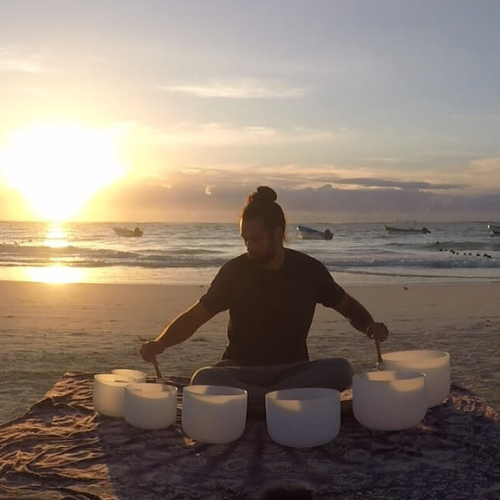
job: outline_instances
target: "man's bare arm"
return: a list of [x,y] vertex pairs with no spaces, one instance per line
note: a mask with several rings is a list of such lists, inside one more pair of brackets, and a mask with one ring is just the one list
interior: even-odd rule
[[216,315],[198,302],[182,313],[166,326],[162,333],[153,341],[145,343],[141,349],[141,355],[144,360],[149,362],[153,362],[155,356],[161,354],[165,349],[181,343],[188,339],[204,324]]
[[389,334],[387,327],[382,323],[375,322],[369,311],[356,299],[347,293],[344,296],[334,309],[344,316],[354,328],[372,338],[381,342],[385,341]]

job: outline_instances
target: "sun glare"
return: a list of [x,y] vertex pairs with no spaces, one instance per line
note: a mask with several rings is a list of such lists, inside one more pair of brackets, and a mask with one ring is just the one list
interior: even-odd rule
[[5,178],[9,186],[19,191],[31,204],[41,219],[57,221],[68,220],[76,216],[92,194],[121,177],[124,173],[124,169],[119,163],[117,156],[116,137],[112,132],[86,129],[74,124],[59,124],[57,125],[40,125],[20,130],[12,134],[6,149],[0,157],[0,164]]

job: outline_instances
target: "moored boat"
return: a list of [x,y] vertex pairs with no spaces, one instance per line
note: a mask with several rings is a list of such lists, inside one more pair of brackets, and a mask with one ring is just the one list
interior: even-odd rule
[[420,228],[412,227],[399,227],[389,226],[384,224],[385,229],[389,234],[398,235],[422,234],[429,234],[432,232],[428,228],[424,227]]
[[333,237],[333,232],[328,229],[322,231],[312,228],[305,226],[300,225],[296,227],[299,232],[299,236],[303,239],[327,240],[331,240]]
[[140,237],[143,235],[143,231],[139,228],[137,226],[134,230],[122,227],[115,226],[113,229],[117,235],[125,237]]
[[492,234],[497,236],[500,235],[500,225],[494,224],[489,224],[487,225],[488,229],[492,232]]

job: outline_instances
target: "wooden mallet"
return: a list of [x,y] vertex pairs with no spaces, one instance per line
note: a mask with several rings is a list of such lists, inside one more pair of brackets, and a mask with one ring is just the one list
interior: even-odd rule
[[160,371],[156,357],[153,360],[153,364],[155,371],[157,379],[156,383],[164,383],[164,380]]

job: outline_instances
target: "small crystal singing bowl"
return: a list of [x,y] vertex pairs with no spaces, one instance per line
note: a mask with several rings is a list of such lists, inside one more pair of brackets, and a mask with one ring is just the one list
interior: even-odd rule
[[125,386],[123,413],[125,420],[131,425],[138,428],[149,430],[154,430],[166,428],[175,422],[177,410],[177,387],[171,386],[148,383],[136,383]]
[[359,423],[368,428],[376,430],[393,431],[407,429],[418,425],[426,415],[427,405],[426,378],[424,374],[415,372],[381,371],[369,371],[353,375],[352,392],[353,415]]
[[93,404],[96,411],[102,415],[114,417],[123,417],[123,405],[125,388],[128,384],[135,383],[134,377],[107,373],[105,374],[98,374],[94,375],[93,395]]
[[141,383],[146,382],[147,373],[138,370],[128,369],[113,369],[110,373],[117,375],[121,375],[130,377],[134,378],[137,383]]
[[266,420],[269,436],[277,443],[288,447],[303,448],[319,446],[332,441],[337,435],[340,429],[341,419],[340,393],[334,389],[322,388],[298,388],[273,391],[266,394]]
[[203,443],[220,444],[228,443],[236,440],[243,434],[246,425],[248,393],[242,389],[231,387],[208,385],[192,385],[183,388],[182,413],[182,426],[185,433],[192,439]]

